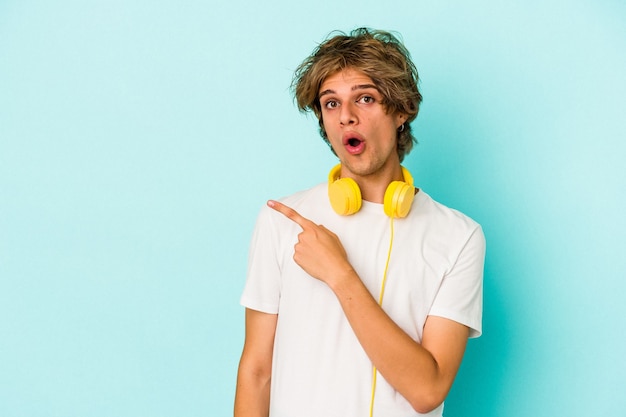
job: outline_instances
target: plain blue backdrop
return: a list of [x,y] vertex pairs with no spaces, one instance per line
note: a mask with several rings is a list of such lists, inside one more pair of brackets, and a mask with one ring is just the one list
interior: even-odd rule
[[626,288],[625,197],[626,175],[626,5],[620,1],[367,1],[269,2],[219,1],[0,1],[0,417],[195,416],[231,415],[237,364],[243,341],[243,310],[237,302],[245,279],[248,243],[257,211],[267,201],[322,182],[336,160],[318,136],[316,119],[298,114],[288,90],[294,68],[329,32],[367,26],[400,32],[420,71],[424,102],[414,126],[420,145],[405,159],[419,186],[441,202],[464,212],[482,224],[488,240],[485,281],[484,336],[469,343],[466,357],[446,405],[446,416],[617,416],[626,414],[625,304]]

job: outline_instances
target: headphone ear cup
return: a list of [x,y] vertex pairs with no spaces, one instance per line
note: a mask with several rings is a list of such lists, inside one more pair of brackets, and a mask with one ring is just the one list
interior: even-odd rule
[[351,215],[359,211],[361,207],[362,198],[359,186],[352,178],[340,178],[329,184],[328,189],[328,194],[331,205],[334,211],[340,215]]
[[384,198],[384,211],[386,215],[390,217],[403,218],[407,216],[410,210],[415,194],[415,188],[403,181],[393,181],[388,185]]

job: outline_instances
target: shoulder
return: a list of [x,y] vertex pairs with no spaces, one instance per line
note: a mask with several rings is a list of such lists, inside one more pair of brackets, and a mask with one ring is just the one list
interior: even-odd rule
[[428,230],[444,239],[448,239],[454,237],[462,241],[468,239],[473,236],[479,240],[484,240],[482,229],[479,223],[467,215],[458,210],[449,207],[437,201],[421,189],[416,196],[414,219],[415,221],[425,225]]
[[326,202],[327,198],[327,183],[320,183],[310,188],[302,190],[285,197],[280,198],[279,201],[295,209],[311,204],[318,204],[321,202]]
[[[290,207],[306,218],[319,223],[325,217],[327,212],[332,209],[328,197],[328,189],[326,183],[321,183],[312,187],[278,199],[282,203]],[[269,208],[273,215],[278,215],[279,218],[285,218],[281,214]]]
[[[280,197],[277,200],[293,209],[303,216],[314,221],[320,214],[328,210],[330,207],[327,196],[327,184],[323,183],[307,189],[299,191],[287,196]],[[258,221],[269,222],[278,225],[293,225],[293,222],[289,220],[284,216],[266,205],[263,205],[260,210]]]
[[458,210],[449,207],[435,200],[428,194],[421,189],[416,196],[417,207],[420,214],[438,219],[449,221],[459,225],[465,225],[471,228],[479,227],[479,225],[476,221]]

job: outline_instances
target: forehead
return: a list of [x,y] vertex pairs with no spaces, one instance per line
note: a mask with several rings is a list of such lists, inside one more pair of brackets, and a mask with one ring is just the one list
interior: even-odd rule
[[324,79],[320,86],[318,93],[319,94],[330,90],[337,93],[340,90],[351,90],[359,86],[365,86],[375,88],[375,85],[372,79],[367,75],[361,71],[351,68],[346,68],[337,72],[336,72]]

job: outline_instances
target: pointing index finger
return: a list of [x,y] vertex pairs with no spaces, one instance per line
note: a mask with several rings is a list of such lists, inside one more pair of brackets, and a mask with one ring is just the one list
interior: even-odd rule
[[286,217],[294,222],[304,229],[305,229],[313,224],[313,222],[299,214],[296,210],[277,201],[273,200],[269,200],[267,203],[268,206],[284,215]]

